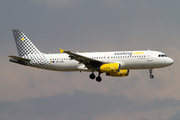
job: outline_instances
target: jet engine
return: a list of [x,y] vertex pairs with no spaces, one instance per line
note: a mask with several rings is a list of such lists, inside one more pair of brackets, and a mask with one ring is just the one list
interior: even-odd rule
[[114,72],[108,73],[106,73],[107,76],[118,77],[124,77],[129,75],[129,70],[121,70],[118,72],[116,72],[112,73]]
[[109,64],[104,64],[100,66],[100,72],[110,73],[119,72],[120,70],[120,64],[118,63],[107,63]]
[[128,76],[129,72],[129,70],[120,70],[121,65],[118,63],[107,63],[109,64],[104,64],[100,66],[100,72],[105,72],[107,76],[121,77]]

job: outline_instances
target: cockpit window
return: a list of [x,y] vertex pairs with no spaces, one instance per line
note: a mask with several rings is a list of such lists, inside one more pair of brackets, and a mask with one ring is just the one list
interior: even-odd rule
[[167,57],[167,56],[163,54],[159,54],[158,57]]

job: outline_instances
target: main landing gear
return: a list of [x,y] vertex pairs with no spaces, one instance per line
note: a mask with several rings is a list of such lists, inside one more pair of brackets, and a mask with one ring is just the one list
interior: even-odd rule
[[152,80],[154,77],[154,75],[152,75],[152,69],[149,69],[150,77]]
[[[98,82],[101,82],[102,80],[102,78],[100,76],[101,73],[99,71],[99,74],[96,78],[97,83]],[[91,79],[95,79],[95,75],[92,71],[92,75],[91,73],[89,76]]]

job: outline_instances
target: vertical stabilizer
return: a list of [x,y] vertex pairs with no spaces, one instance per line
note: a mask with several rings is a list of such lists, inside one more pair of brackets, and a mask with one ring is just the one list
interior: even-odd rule
[[13,32],[14,37],[16,44],[19,55],[20,56],[22,57],[23,56],[31,54],[39,54],[41,53],[35,46],[28,38],[21,30],[12,30]]

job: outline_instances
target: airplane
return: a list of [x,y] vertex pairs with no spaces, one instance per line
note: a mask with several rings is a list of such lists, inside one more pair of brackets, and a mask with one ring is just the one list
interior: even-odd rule
[[[83,71],[92,72],[89,76],[90,79],[96,79],[97,83],[102,81],[101,74],[104,73],[108,76],[115,77],[124,77],[129,75],[130,70],[139,69],[149,69],[150,76],[151,80],[155,76],[152,74],[152,70],[158,68],[166,67],[171,65],[175,62],[171,58],[166,56],[165,54],[161,52],[148,50],[128,51],[121,51],[99,52],[85,52],[83,53],[67,51],[59,48],[60,52],[61,53],[55,54],[46,54],[42,52],[40,52],[37,48],[24,33],[20,30],[13,29],[13,33],[16,44],[19,56],[8,56],[10,57],[9,61],[15,63],[21,64],[22,65],[34,67],[42,69],[57,71]],[[94,73],[94,72],[98,72],[98,76],[96,77]]]

